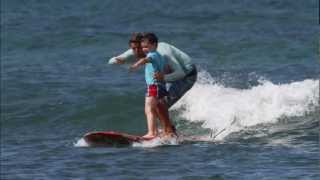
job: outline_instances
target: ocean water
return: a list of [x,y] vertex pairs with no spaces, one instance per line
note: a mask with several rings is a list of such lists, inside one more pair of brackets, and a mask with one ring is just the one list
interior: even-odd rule
[[[320,179],[319,124],[319,83],[320,71],[319,48],[318,1],[286,0],[236,1],[232,0],[218,1],[201,0],[197,1],[132,1],[128,0],[120,1],[72,1],[2,0],[1,6],[1,179],[177,179],[181,180],[202,179]],[[130,33],[139,31],[151,31],[156,33],[160,40],[174,45],[191,56],[199,69],[199,77],[194,87],[176,104],[170,110],[170,115],[181,137],[179,141],[135,144],[128,147],[87,147],[82,138],[85,133],[92,131],[117,131],[141,135],[146,132],[146,124],[143,112],[144,100],[144,84],[143,70],[133,73],[128,72],[128,66],[111,66],[107,64],[108,59],[126,50]]]

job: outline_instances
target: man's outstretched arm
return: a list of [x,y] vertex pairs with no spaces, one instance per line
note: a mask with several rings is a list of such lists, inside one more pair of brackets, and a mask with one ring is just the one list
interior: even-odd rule
[[121,54],[115,57],[111,57],[113,58],[109,59],[108,64],[123,64],[127,62],[132,62],[136,59],[135,58],[133,51],[130,49]]

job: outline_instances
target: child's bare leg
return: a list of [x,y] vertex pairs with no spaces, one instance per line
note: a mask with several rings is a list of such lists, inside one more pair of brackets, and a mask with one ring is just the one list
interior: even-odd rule
[[145,113],[147,121],[147,123],[148,133],[142,137],[148,138],[151,138],[157,136],[157,131],[156,124],[157,114],[156,110],[157,100],[155,97],[146,97],[145,100]]

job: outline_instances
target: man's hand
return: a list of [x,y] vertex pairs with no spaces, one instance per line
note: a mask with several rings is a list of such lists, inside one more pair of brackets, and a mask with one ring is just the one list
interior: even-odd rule
[[160,81],[164,81],[164,75],[160,72],[155,72],[153,76],[156,80]]
[[125,62],[123,59],[117,58],[116,59],[116,64],[124,64]]
[[137,69],[138,69],[139,65],[138,67],[138,64],[134,64],[129,67],[129,71],[131,72]]

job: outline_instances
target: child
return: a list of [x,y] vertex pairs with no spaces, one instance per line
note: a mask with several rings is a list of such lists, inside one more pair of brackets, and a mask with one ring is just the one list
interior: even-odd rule
[[[158,40],[155,34],[151,33],[145,33],[142,39],[141,44],[142,49],[146,55],[146,57],[139,60],[129,68],[136,69],[140,66],[145,64],[145,78],[147,86],[147,89],[145,103],[145,113],[147,120],[148,133],[142,137],[147,138],[153,138],[157,136],[156,120],[159,115],[157,112],[157,108],[159,104],[167,94],[164,81],[163,83],[153,78],[155,72],[160,72],[164,73],[166,67],[167,69],[167,64],[164,58],[156,51],[157,47]],[[167,122],[161,122],[165,128],[163,123]]]

